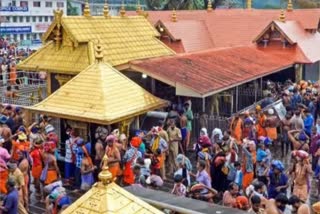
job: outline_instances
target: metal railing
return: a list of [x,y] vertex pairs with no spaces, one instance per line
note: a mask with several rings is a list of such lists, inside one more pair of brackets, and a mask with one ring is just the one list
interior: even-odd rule
[[[10,75],[10,73],[4,72],[0,74],[0,88],[1,98],[0,102],[6,104],[11,104],[25,106],[30,106],[40,102],[47,96],[46,90],[46,86],[47,86],[45,78],[40,78],[39,72],[29,72],[17,71],[14,75]],[[8,92],[8,86],[11,86],[11,90]]]

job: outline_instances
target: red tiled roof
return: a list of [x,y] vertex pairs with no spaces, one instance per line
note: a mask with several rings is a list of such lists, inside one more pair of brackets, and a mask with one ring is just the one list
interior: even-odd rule
[[170,57],[165,57],[135,61],[130,63],[133,70],[142,72],[152,77],[169,82],[173,86],[181,85],[190,90],[204,97],[209,95],[261,77],[284,69],[293,65],[298,55],[303,60],[303,53],[301,56],[300,50],[296,48],[291,48],[284,51],[280,51],[275,48],[273,49],[269,48],[267,53],[253,46],[248,47],[236,47],[217,50],[210,50],[196,53],[182,54]]
[[[160,20],[165,23],[171,22],[174,25],[179,26],[179,22],[188,20],[199,21],[203,21],[205,24],[209,32],[209,36],[215,47],[229,47],[243,45],[250,45],[252,41],[263,29],[267,25],[273,20],[277,20],[280,14],[280,10],[259,10],[251,9],[253,10],[241,9],[220,9],[209,12],[205,10],[199,10],[177,11],[177,22],[173,23],[171,20],[172,11],[148,11],[148,18],[151,23],[155,24]],[[304,29],[318,29],[320,14],[320,9],[296,9],[291,12],[286,12],[286,19],[298,21]],[[189,36],[188,33],[192,31],[192,27],[184,26],[183,28],[179,27],[171,33],[176,37],[183,35],[180,40],[189,40]],[[201,31],[203,35],[207,32]],[[174,27],[169,28],[174,30]],[[195,41],[190,43],[195,44]]]
[[[159,24],[165,26],[166,30],[170,32],[176,41],[177,40],[181,40],[181,42],[185,51],[186,52],[190,52],[199,51],[201,50],[213,48],[213,43],[210,37],[210,35],[206,25],[204,21],[192,20],[181,20],[183,21],[176,22],[166,21],[164,22],[160,21]],[[172,42],[169,46],[171,47]]]
[[316,62],[320,60],[320,36],[319,32],[312,33],[305,31],[297,21],[289,21],[283,22],[275,21],[276,25],[295,43],[299,46],[301,50],[308,59],[312,62]]

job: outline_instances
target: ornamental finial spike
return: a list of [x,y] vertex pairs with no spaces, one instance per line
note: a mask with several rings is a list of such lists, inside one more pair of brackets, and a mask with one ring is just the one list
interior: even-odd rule
[[109,15],[109,9],[108,5],[107,0],[105,0],[105,3],[103,9],[103,13],[105,18],[111,17]]
[[108,156],[105,154],[102,160],[102,170],[98,175],[98,179],[99,177],[100,183],[101,181],[103,185],[107,185],[113,182],[112,178],[112,174],[111,173],[108,169]]
[[292,0],[288,0],[287,9],[288,13],[289,12],[293,11],[293,7]]
[[207,12],[211,12],[212,10],[212,1],[210,0],[208,0],[207,8]]
[[247,9],[252,9],[252,0],[247,0]]
[[284,9],[283,11],[282,9],[279,17],[279,21],[281,22],[285,22],[286,20]]
[[100,41],[98,41],[98,42],[94,48],[95,52],[95,57],[97,61],[98,62],[102,62],[103,58],[103,49],[101,43],[100,45]]
[[83,15],[86,17],[90,17],[91,16],[89,2],[88,4],[88,0],[86,0],[85,6],[83,11]]
[[120,12],[120,16],[123,17],[124,17],[126,13],[125,8],[123,1],[122,2]]
[[139,15],[141,15],[142,11],[142,9],[140,4],[140,0],[137,1],[136,9],[136,13]]
[[172,22],[177,22],[177,14],[175,8],[174,8],[172,12],[171,19]]

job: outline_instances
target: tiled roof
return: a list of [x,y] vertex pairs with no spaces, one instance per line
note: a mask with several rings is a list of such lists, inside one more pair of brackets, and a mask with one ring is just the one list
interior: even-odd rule
[[162,214],[163,212],[153,207],[120,187],[116,184],[112,183],[106,186],[100,183],[96,183],[93,187],[78,199],[74,203],[67,207],[67,209],[63,211],[63,214],[112,214]]
[[59,73],[64,73],[64,71],[70,74],[75,74],[79,73],[79,71],[83,70],[90,65],[89,59],[88,44],[80,44],[77,48],[67,47],[69,46],[64,46],[57,50],[55,44],[51,41],[49,42],[18,65],[18,69],[22,70],[43,71],[49,71]]
[[181,42],[184,48],[185,52],[190,52],[199,51],[201,50],[213,48],[214,46],[209,34],[207,27],[204,21],[192,20],[183,20],[176,22],[166,21],[164,22],[160,21],[156,24],[163,26],[173,37],[173,39],[177,40],[181,40]]
[[299,49],[293,48],[288,48],[284,51],[280,51],[276,49],[269,49],[270,53],[258,49],[254,46],[249,47],[236,47],[217,50],[211,50],[200,52],[186,54],[182,54],[171,57],[163,57],[155,59],[139,60],[131,62],[131,69],[139,71],[165,82],[175,87],[182,86],[198,95],[196,96],[204,97],[235,86],[281,70],[291,66],[295,63],[296,57],[299,56],[303,60],[303,54],[301,54]]
[[[263,29],[267,25],[273,20],[277,20],[280,14],[280,10],[257,10],[253,9],[249,10],[245,9],[218,9],[208,13],[206,10],[176,11],[178,21],[174,23],[172,21],[172,25],[176,24],[179,25],[179,22],[190,20],[197,21],[203,21],[208,29],[210,37],[215,47],[227,47],[243,45],[250,45],[252,41]],[[320,9],[296,9],[291,12],[286,12],[285,15],[287,20],[294,20],[299,22],[304,29],[318,29],[320,14]],[[156,24],[160,20],[163,22],[170,22],[172,11],[148,11],[148,19],[152,24]],[[176,28],[182,31],[172,31],[173,36],[178,37],[182,34],[181,40],[189,40],[189,32],[193,31],[192,27],[184,26],[184,28]],[[207,33],[202,30],[203,35]]]
[[305,31],[297,21],[285,21],[287,22],[274,21],[274,22],[288,38],[292,41],[297,44],[306,57],[308,58],[310,62],[314,63],[320,60],[320,35],[318,31],[312,33]]
[[144,113],[167,105],[166,101],[159,99],[146,91],[124,75],[107,64],[103,63],[95,63],[79,74],[64,85],[58,90],[42,101],[29,109],[34,111],[43,112],[49,115],[80,121],[91,122],[99,124],[112,124]]
[[[147,20],[142,16],[137,16],[113,17],[106,18],[102,16],[94,16],[90,17],[78,16],[68,16],[60,18],[63,31],[62,36],[66,36],[65,33],[75,44],[74,50],[76,50],[83,45],[88,45],[89,41],[95,43],[99,41],[104,47],[104,57],[103,61],[112,65],[115,66],[127,63],[131,60],[148,58],[171,55],[175,53],[160,41],[157,37],[159,34]],[[37,62],[36,65],[46,70],[54,69],[56,73],[78,73],[83,70],[83,68],[79,69],[76,67],[71,69],[57,66],[56,64],[61,64],[63,63],[70,64],[74,63],[72,52],[66,58],[64,48],[61,48],[56,50],[52,49],[53,50],[49,53],[57,56],[61,55],[63,60],[48,57],[44,59],[43,56],[48,55],[47,49],[40,49],[38,55],[42,55],[42,58],[28,59],[26,61],[22,66],[18,65],[18,69],[25,69],[34,68],[35,64],[29,64],[29,61]],[[58,26],[58,21],[54,21],[50,27],[44,38],[49,42],[54,36],[56,28],[52,26]],[[82,53],[87,55],[86,61],[93,57],[91,47],[87,47],[88,51]],[[30,58],[34,58],[33,54]]]

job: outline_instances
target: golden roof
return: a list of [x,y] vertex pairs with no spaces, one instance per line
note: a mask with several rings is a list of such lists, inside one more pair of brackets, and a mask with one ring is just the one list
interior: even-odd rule
[[68,46],[62,46],[57,52],[54,42],[50,41],[42,47],[36,52],[19,64],[19,69],[25,70],[42,71],[46,71],[60,73],[59,71],[68,71],[68,74],[77,74],[86,68],[91,64],[88,56],[89,54],[88,45],[84,44],[80,44],[76,49]]
[[106,186],[100,183],[96,183],[93,187],[65,210],[61,214],[164,214],[162,212],[126,191],[116,184],[112,183],[107,185]]
[[107,64],[100,62],[90,66],[72,79],[47,98],[34,106],[27,108],[31,110],[43,112],[49,115],[69,119],[100,124],[111,124],[119,122],[158,108],[166,106],[167,102],[154,96],[142,88],[123,74]]
[[[35,70],[38,68],[47,71],[53,71],[57,73],[71,74],[78,73],[83,70],[94,56],[89,43],[100,41],[101,45],[105,48],[103,61],[113,66],[125,64],[132,60],[149,58],[170,55],[175,53],[157,38],[160,35],[148,21],[144,16],[126,16],[122,17],[116,16],[112,17],[96,16],[85,17],[83,16],[62,16],[62,13],[58,14],[55,12],[55,19],[44,35],[43,40],[45,42],[52,41],[57,31],[61,31],[62,39],[62,44],[60,48],[53,49],[43,48],[39,50],[18,65],[18,69],[27,70]],[[73,53],[81,52],[86,59],[80,60]],[[87,46],[87,50],[77,50],[83,46]],[[68,50],[72,48],[74,52],[65,50],[64,46],[68,46]],[[51,56],[62,56],[57,58]],[[69,56],[65,56],[67,52]]]
[[99,174],[99,178],[100,182],[95,183],[92,188],[66,209],[61,214],[164,214],[162,212],[143,201],[132,194],[126,191],[119,186],[112,182],[112,174],[108,171],[107,163],[108,157],[105,155],[103,159],[103,165],[102,170]]

